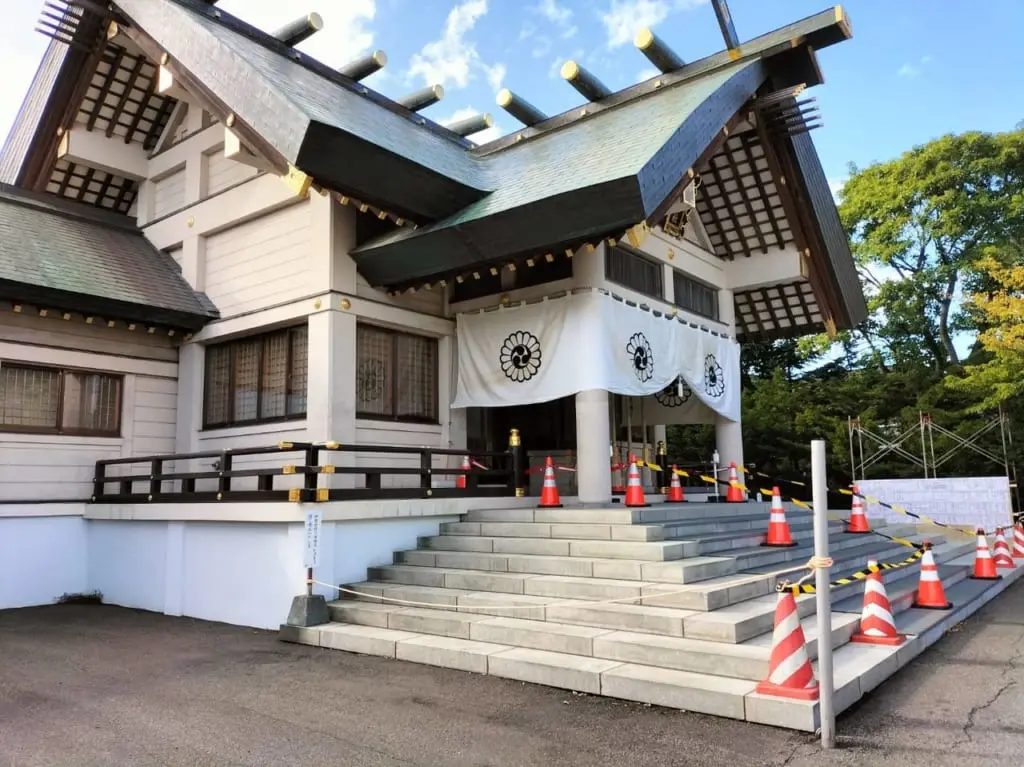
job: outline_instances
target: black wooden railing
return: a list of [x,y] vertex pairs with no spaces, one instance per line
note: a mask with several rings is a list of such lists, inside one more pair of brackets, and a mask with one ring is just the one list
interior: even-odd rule
[[[470,468],[461,468],[466,451],[440,448],[283,442],[275,446],[100,460],[96,463],[92,503],[136,503],[266,501],[319,502],[352,500],[524,496],[527,476],[525,455],[516,429],[511,432],[508,450],[472,454]],[[279,456],[281,465],[256,467],[238,465],[238,459]],[[181,468],[192,462],[203,462],[210,468],[190,472]],[[386,457],[405,458],[406,465],[385,464]],[[340,482],[320,481],[321,475],[348,477]],[[453,486],[435,484],[438,478],[449,478]],[[437,456],[453,466],[434,466]]]

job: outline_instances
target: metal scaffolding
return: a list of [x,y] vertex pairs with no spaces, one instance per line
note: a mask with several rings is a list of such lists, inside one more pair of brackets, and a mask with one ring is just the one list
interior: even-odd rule
[[[1018,498],[1016,468],[1010,460],[1012,437],[1009,417],[1000,409],[997,414],[966,438],[934,422],[929,414],[920,412],[918,423],[904,428],[905,424],[895,421],[884,423],[871,430],[864,427],[859,418],[848,418],[848,434],[852,476],[854,481],[867,479],[867,470],[887,456],[897,456],[922,469],[925,479],[938,477],[939,469],[957,455],[970,450],[988,461],[1002,468],[1009,480],[1012,494]],[[953,444],[943,450],[941,444],[943,437]],[[992,435],[998,431],[999,436],[998,445],[994,447]],[[936,434],[940,440],[940,450],[936,452]]]

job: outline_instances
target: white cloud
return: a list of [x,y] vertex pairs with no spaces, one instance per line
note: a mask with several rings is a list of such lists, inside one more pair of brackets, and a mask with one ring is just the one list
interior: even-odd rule
[[491,83],[504,79],[505,67],[501,64],[489,66],[481,60],[474,43],[467,40],[466,36],[472,31],[478,20],[488,12],[488,0],[467,0],[452,9],[447,18],[440,38],[430,42],[412,56],[407,76],[410,80],[420,77],[426,85],[441,84],[447,87],[465,88],[475,76],[478,70],[482,71]]
[[639,72],[636,79],[637,82],[643,82],[657,76],[657,75],[661,74],[660,70],[652,67],[648,67]]
[[558,4],[556,0],[540,0],[539,4],[532,10],[539,14],[552,24],[560,29],[562,38],[572,38],[577,32],[577,28],[573,23],[574,12],[566,6]]
[[613,0],[610,8],[600,16],[606,29],[608,48],[616,48],[631,43],[637,31],[642,28],[655,26],[667,18],[671,10],[671,0]]
[[507,66],[501,62],[492,66],[488,66],[484,64],[481,65],[484,69],[490,87],[496,92],[502,88],[504,79],[507,73]]
[[[479,145],[487,143],[498,138],[502,135],[502,130],[496,122],[491,127],[469,137],[475,143]],[[467,107],[458,110],[449,117],[439,121],[439,123],[446,126],[456,122],[476,115],[479,112],[471,107]]]
[[586,52],[581,48],[573,51],[571,55],[567,57],[558,56],[553,59],[549,67],[548,74],[549,78],[557,79],[561,78],[560,72],[563,65],[566,61],[571,60],[581,64]]
[[[374,36],[369,26],[375,18],[378,0],[346,0],[346,2],[325,3],[323,8],[318,10],[323,20],[323,29],[296,47],[305,53],[332,67],[338,67],[368,52],[373,43]],[[298,15],[291,3],[284,3],[279,0],[222,0],[218,7],[265,31],[271,32],[293,20]]]
[[910,79],[915,78],[922,73],[923,69],[929,65],[933,59],[931,55],[925,55],[915,62],[904,63],[897,71],[898,76]]

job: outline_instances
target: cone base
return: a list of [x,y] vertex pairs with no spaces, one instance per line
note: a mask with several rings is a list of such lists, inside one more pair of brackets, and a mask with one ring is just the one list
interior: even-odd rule
[[881,645],[886,646],[898,646],[905,642],[907,637],[904,635],[898,635],[891,637],[877,637],[859,633],[852,636],[850,641],[857,643]]
[[952,609],[954,605],[951,603],[947,603],[944,605],[930,605],[920,604],[915,601],[911,606],[912,608],[917,609],[942,610],[948,610]]
[[563,508],[563,505],[561,503],[551,504],[540,503],[536,508]]
[[631,503],[627,501],[624,505],[629,508],[647,508],[652,505],[649,503]]
[[967,577],[971,579],[976,580],[984,580],[993,581],[1002,579],[1002,575],[986,576],[978,576],[973,574]]
[[668,499],[663,502],[666,504],[681,504],[686,503],[685,499],[674,500]]
[[782,697],[807,701],[814,701],[819,699],[819,687],[816,683],[813,687],[807,688],[789,688],[774,684],[767,681],[762,681],[756,685],[755,692],[760,694],[778,697]]
[[846,534],[870,534],[873,532],[871,529],[861,530],[846,529],[844,532]]
[[798,542],[794,541],[786,543],[765,542],[759,545],[763,547],[794,547],[798,546]]

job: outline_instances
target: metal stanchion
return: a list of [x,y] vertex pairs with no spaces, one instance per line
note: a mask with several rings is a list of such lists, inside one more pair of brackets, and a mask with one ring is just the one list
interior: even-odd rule
[[[817,567],[815,571],[816,603],[819,639],[818,644],[819,709],[820,713],[821,740],[823,749],[835,748],[835,727],[833,661],[831,631],[830,567]],[[812,489],[813,505],[814,553],[816,557],[827,560],[829,553],[827,471],[826,466],[826,443],[822,440],[814,440],[811,445]]]

